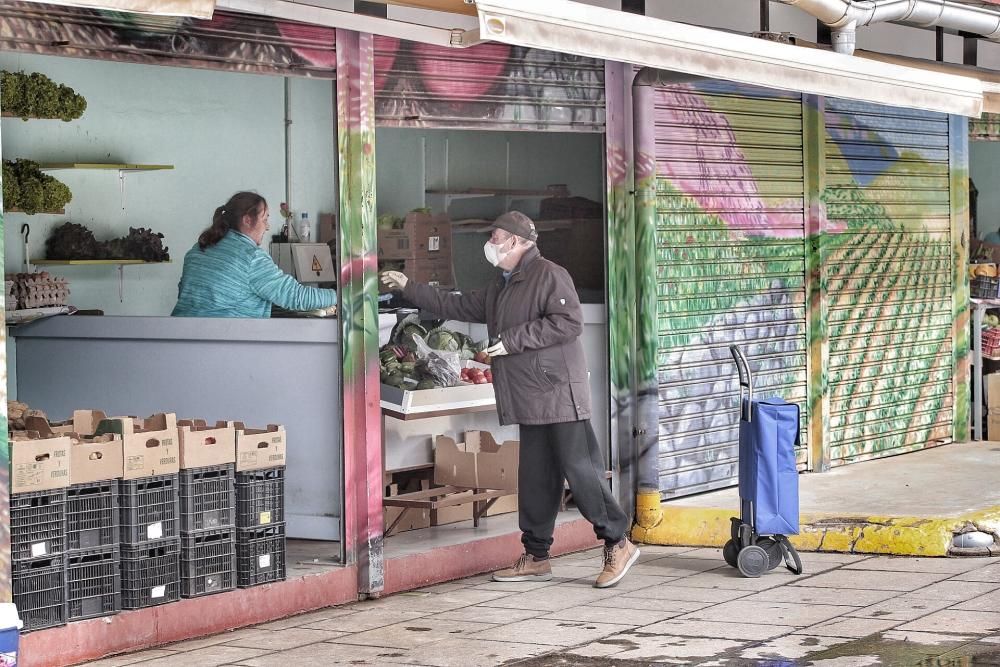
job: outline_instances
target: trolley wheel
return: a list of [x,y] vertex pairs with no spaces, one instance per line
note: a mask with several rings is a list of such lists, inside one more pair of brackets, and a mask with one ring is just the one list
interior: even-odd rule
[[768,570],[770,566],[770,559],[768,554],[763,547],[755,545],[750,545],[740,550],[737,559],[737,566],[740,572],[745,576],[751,578],[756,578],[760,576]]
[[730,539],[725,543],[723,550],[723,556],[726,563],[732,567],[736,568],[739,551],[736,541]]
[[783,561],[783,556],[781,548],[777,541],[769,537],[764,537],[757,540],[756,544],[765,550],[769,558],[768,570],[776,569]]

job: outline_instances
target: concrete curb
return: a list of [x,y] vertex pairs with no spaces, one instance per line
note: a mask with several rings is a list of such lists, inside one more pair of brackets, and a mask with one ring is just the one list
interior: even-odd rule
[[[1000,534],[1000,505],[954,517],[919,517],[872,515],[844,515],[817,513],[803,513],[800,517],[800,534],[789,539],[800,551],[833,552],[911,556],[947,556],[954,534],[976,530],[996,535]],[[706,547],[722,547],[730,537],[730,517],[739,515],[733,508],[688,507],[661,503],[657,494],[640,494],[637,500],[637,523],[631,534],[635,541],[649,544]]]

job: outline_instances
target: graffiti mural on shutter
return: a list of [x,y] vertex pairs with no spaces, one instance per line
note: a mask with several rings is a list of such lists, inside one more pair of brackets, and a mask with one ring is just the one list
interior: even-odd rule
[[[738,456],[738,384],[728,345],[738,343],[748,354],[758,396],[781,396],[803,407],[803,428],[806,421],[806,328],[802,96],[722,83],[661,87],[656,100],[658,344],[660,490],[666,498],[736,484]],[[806,449],[798,451],[800,463],[805,465]]]
[[442,47],[379,36],[375,38],[375,59],[376,119],[380,126],[603,132],[605,120],[604,62],[593,59],[495,43],[487,43],[463,49]]
[[255,73],[334,78],[336,63],[334,29],[216,10],[213,20],[200,20],[181,17],[162,17],[25,2],[2,2],[0,6],[0,46],[1,50],[144,64],[156,64]]
[[826,104],[826,189],[823,196],[827,213],[824,274],[829,302],[829,332],[830,452],[832,466],[907,451],[951,440],[953,416],[953,272],[949,172],[949,121],[945,115],[830,99]]

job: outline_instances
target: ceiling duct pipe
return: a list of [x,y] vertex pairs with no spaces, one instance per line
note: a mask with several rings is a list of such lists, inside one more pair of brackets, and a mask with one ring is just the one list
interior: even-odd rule
[[831,28],[834,51],[850,55],[854,51],[857,27],[886,22],[892,22],[921,27],[942,27],[980,35],[988,39],[1000,39],[1000,13],[983,8],[963,4],[950,0],[777,0],[782,3],[800,8]]

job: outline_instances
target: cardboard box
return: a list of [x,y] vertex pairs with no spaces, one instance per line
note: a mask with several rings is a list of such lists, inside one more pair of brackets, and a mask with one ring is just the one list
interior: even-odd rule
[[124,470],[123,455],[123,438],[116,434],[108,434],[97,436],[81,436],[75,433],[71,436],[71,455],[70,484],[82,484],[120,478]]
[[439,485],[448,485],[467,488],[502,490],[517,490],[519,441],[507,441],[498,446],[491,434],[485,431],[467,431],[465,435],[465,443],[456,443],[454,439],[446,436],[435,437],[434,456],[434,482]]
[[178,432],[180,455],[180,469],[187,469],[230,464],[236,462],[235,428],[227,422],[218,422],[213,426],[208,426],[205,420],[196,419],[178,421]]
[[440,258],[448,260],[449,266],[452,254],[452,229],[450,220],[446,214],[433,215],[424,213],[411,212],[406,215],[403,229],[378,230],[378,259],[399,260]]
[[[995,409],[1000,413],[1000,373],[990,373],[984,377],[986,403],[989,408]],[[28,422],[26,417],[26,426]]]
[[[32,429],[41,438],[69,437],[70,443],[70,460],[69,485],[80,484],[121,478],[123,469],[123,441],[119,434],[91,435],[83,435],[73,432],[55,432],[53,427],[44,418],[30,417],[25,420],[38,428]],[[98,415],[106,419],[100,411],[76,411],[73,422],[85,429],[97,429],[99,422],[91,423],[91,419]],[[64,427],[65,423],[57,426]]]
[[[392,532],[386,533],[386,537],[417,529],[430,527],[430,510],[413,508],[408,510],[402,521],[393,528]],[[383,507],[383,530],[387,530],[392,523],[404,510],[399,507]],[[385,495],[390,496],[398,495],[398,487],[395,483],[386,486]]]
[[92,436],[96,432],[98,424],[107,417],[103,411],[95,410],[74,410],[72,420],[50,423],[49,426],[53,433],[66,435],[73,434],[80,436]]
[[408,278],[417,282],[438,287],[450,288],[455,285],[452,261],[449,256],[448,258],[416,259],[410,259],[405,261],[402,271]]
[[11,452],[11,493],[20,493],[52,490],[67,487],[70,483],[70,454],[71,438],[64,435],[44,436],[32,431],[13,432],[10,444]]
[[995,409],[991,408],[988,413],[987,418],[987,440],[992,441],[1000,441],[1000,408]]
[[286,433],[283,426],[271,424],[264,429],[249,429],[241,422],[232,422],[231,426],[235,427],[236,449],[236,471],[254,470],[286,466]]
[[320,213],[318,216],[318,226],[316,232],[316,238],[319,243],[326,243],[331,247],[331,251],[335,250],[336,244],[338,237],[336,221],[336,214],[332,213]]
[[515,493],[511,495],[497,498],[491,507],[486,511],[485,516],[495,516],[519,511],[518,510],[518,495]]
[[123,444],[123,479],[137,479],[145,477],[174,474],[179,472],[179,447],[176,415],[169,413],[158,413],[146,419],[131,417],[115,417],[102,421],[99,425],[97,434],[116,433],[122,436]]
[[[458,505],[450,506],[431,511],[431,525],[436,526],[445,525],[465,521],[471,521],[473,517],[474,503],[469,502]],[[471,490],[463,493],[446,496],[449,499],[455,496],[473,495]]]

